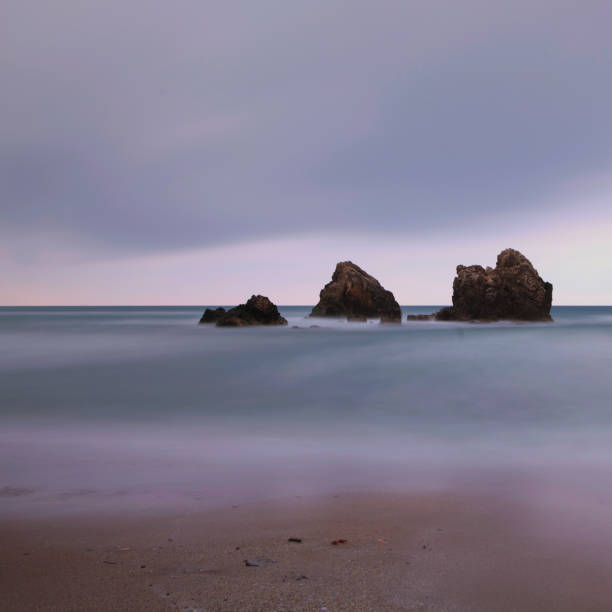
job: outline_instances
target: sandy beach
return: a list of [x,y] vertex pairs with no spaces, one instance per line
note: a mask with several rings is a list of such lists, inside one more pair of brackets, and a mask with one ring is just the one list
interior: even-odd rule
[[612,568],[606,543],[584,542],[574,530],[570,540],[560,525],[537,529],[533,521],[527,522],[526,509],[486,496],[454,492],[405,495],[376,493],[347,494],[240,505],[197,513],[143,518],[107,516],[4,521],[0,529],[3,553],[0,563],[0,608],[7,611],[148,610],[271,610],[503,610],[609,610],[612,594],[609,572]]
[[194,325],[199,309],[144,309],[9,311],[2,319],[7,350],[0,358],[1,420],[0,443],[0,610],[10,612],[157,611],[383,611],[387,610],[608,612],[612,608],[611,450],[611,309],[557,309],[554,326],[405,323],[399,326],[339,323],[308,330],[291,328],[309,314],[306,307],[284,308],[289,324],[281,330],[254,328],[236,332]]

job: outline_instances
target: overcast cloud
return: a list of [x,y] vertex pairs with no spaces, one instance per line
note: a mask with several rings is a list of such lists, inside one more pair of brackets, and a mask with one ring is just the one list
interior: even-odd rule
[[154,250],[232,241],[248,237],[327,228],[416,231],[485,215],[514,215],[564,182],[612,167],[612,46],[609,41],[612,6],[609,2],[471,2],[207,2],[182,0],[178,2],[5,2],[0,35],[3,100],[1,120],[2,205],[5,222],[21,232],[39,228],[70,230],[113,248]]
[[474,231],[489,233],[501,224],[519,226],[534,218],[578,212],[579,193],[568,208],[554,194],[612,177],[612,45],[610,41],[612,5],[609,1],[447,2],[270,1],[244,2],[166,1],[0,0],[0,131],[1,239],[34,251],[73,243],[83,257],[133,256],[325,232],[415,236]]

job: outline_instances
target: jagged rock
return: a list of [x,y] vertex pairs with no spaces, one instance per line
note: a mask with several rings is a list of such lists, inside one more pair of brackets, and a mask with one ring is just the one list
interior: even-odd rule
[[552,300],[552,285],[542,280],[529,260],[517,250],[506,249],[498,255],[495,269],[478,265],[457,267],[457,275],[453,283],[453,307],[443,309],[436,314],[437,320],[479,320],[483,321],[500,320],[551,321],[550,311]]
[[363,320],[369,317],[378,317],[387,321],[401,322],[401,310],[392,293],[384,289],[377,280],[352,262],[346,261],[338,263],[332,277],[332,281],[321,290],[319,303],[314,307],[311,313],[311,317],[340,317],[345,316],[350,320]]
[[226,310],[221,307],[215,308],[217,309],[206,308],[199,322],[199,323],[203,324],[208,323],[214,323],[218,321],[222,316],[226,314]]
[[267,297],[259,295],[253,295],[247,302],[231,309],[217,321],[216,325],[222,327],[237,327],[257,325],[287,325],[287,320],[281,316],[277,308]]

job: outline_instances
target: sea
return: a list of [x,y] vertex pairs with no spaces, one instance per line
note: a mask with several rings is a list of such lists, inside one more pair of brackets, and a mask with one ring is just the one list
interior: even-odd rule
[[312,306],[279,307],[289,323],[286,327],[219,328],[198,324],[203,307],[0,307],[0,517],[70,516],[89,513],[186,511],[258,501],[357,492],[471,490],[509,499],[528,498],[535,514],[561,507],[589,517],[593,527],[609,526],[612,505],[612,307],[552,307],[553,323],[467,323],[406,320],[405,314],[432,313],[440,306],[403,307],[402,325],[308,318]]

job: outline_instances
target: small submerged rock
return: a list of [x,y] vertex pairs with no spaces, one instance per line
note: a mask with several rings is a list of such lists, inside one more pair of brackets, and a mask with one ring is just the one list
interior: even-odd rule
[[444,307],[439,311],[432,316],[437,320],[442,321],[449,321],[456,320],[457,318],[453,307]]
[[435,318],[435,314],[409,314],[406,318],[407,321],[421,321],[432,320]]
[[394,313],[390,316],[386,314],[381,315],[380,322],[382,324],[394,324],[396,325],[401,324],[401,311],[400,314],[399,319],[396,315],[396,313]]

